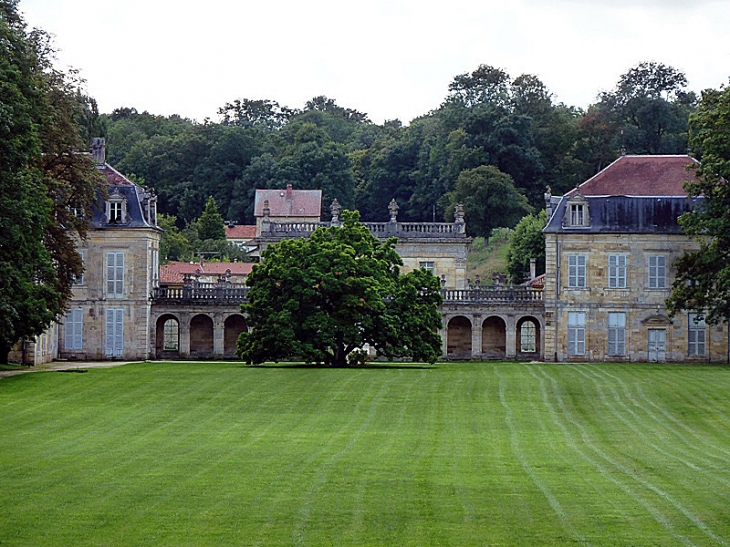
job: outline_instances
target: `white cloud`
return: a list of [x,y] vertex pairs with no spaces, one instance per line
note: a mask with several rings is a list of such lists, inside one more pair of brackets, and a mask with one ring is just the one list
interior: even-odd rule
[[217,109],[225,103],[241,97],[272,99],[292,107],[301,107],[308,98],[325,93],[342,105],[369,113],[374,122],[397,117],[406,121],[439,106],[453,77],[485,63],[503,68],[514,77],[522,73],[537,74],[561,101],[585,108],[600,91],[612,88],[620,75],[642,60],[656,60],[685,71],[693,90],[719,86],[727,81],[730,51],[723,32],[730,20],[730,3],[707,0],[689,2],[677,0],[514,0],[510,2],[491,0],[374,0],[370,1],[218,0],[209,3],[163,0],[20,0],[28,23],[55,34],[61,64],[80,68],[103,112],[126,105],[160,114],[176,113],[197,119],[216,118]]

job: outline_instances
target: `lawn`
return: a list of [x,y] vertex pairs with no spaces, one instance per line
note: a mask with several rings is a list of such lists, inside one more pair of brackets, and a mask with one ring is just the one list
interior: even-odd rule
[[0,379],[0,546],[64,546],[395,545],[484,545],[701,546],[730,544],[730,367],[620,364],[567,365],[504,363],[438,364],[432,367],[397,366],[347,370],[280,366],[245,368],[239,364],[147,363],[78,373],[40,372]]

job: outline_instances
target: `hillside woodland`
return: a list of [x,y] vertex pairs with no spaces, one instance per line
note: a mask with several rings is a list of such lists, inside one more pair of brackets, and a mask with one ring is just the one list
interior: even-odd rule
[[237,99],[220,107],[218,121],[198,122],[173,115],[166,117],[122,107],[93,121],[107,139],[108,161],[129,176],[157,190],[160,212],[175,218],[181,230],[200,217],[211,195],[226,221],[253,224],[253,197],[256,188],[280,188],[289,183],[300,189],[322,188],[325,206],[336,198],[344,208],[358,208],[364,220],[387,221],[389,200],[395,198],[400,206],[399,218],[410,221],[450,220],[454,202],[464,202],[469,235],[488,237],[494,227],[514,227],[522,217],[541,208],[546,188],[561,194],[592,175],[622,154],[685,154],[688,148],[688,118],[696,107],[697,96],[688,90],[684,73],[657,62],[642,63],[622,75],[613,90],[600,93],[587,111],[555,101],[547,87],[534,75],[511,76],[502,69],[484,65],[453,78],[442,104],[405,125],[399,120],[390,120],[380,125],[371,122],[366,113],[338,105],[335,100],[320,95],[299,108],[290,108],[268,99]]

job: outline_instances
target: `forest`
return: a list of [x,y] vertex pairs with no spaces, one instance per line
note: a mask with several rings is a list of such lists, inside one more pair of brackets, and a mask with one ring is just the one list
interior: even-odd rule
[[687,89],[688,81],[681,71],[658,62],[644,62],[628,70],[610,91],[598,92],[595,103],[584,110],[555,101],[550,91],[537,76],[526,74],[512,78],[505,70],[486,65],[454,77],[441,104],[406,125],[396,118],[379,125],[371,122],[366,113],[342,106],[327,96],[314,97],[301,108],[291,108],[266,99],[237,99],[220,107],[218,120],[198,122],[178,116],[161,116],[127,107],[94,116],[93,131],[107,138],[107,161],[126,175],[158,192],[159,211],[173,217],[181,229],[199,217],[211,195],[225,220],[247,225],[253,223],[253,200],[255,188],[280,188],[291,182],[294,188],[323,190],[324,212],[335,197],[344,208],[357,208],[366,221],[388,220],[387,203],[394,197],[400,206],[399,219],[410,221],[450,220],[455,202],[463,202],[470,236],[486,236],[497,226],[514,227],[522,217],[543,207],[543,197],[548,186],[554,195],[566,192],[610,163],[621,154],[687,154],[689,116],[696,107],[697,95]]

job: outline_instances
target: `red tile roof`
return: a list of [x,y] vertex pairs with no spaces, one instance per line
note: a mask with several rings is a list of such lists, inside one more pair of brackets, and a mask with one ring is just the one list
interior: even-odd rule
[[193,263],[172,261],[160,266],[160,282],[163,284],[169,284],[182,283],[185,275],[205,275],[209,276],[224,275],[229,269],[231,275],[242,277],[247,275],[252,271],[253,263],[239,262],[215,262]]
[[696,180],[694,170],[686,168],[692,164],[697,164],[696,160],[686,155],[656,155],[654,156],[622,156],[597,174],[566,195],[571,195],[577,191],[586,196],[686,196],[683,186],[684,181]]
[[225,226],[226,238],[229,239],[239,239],[248,240],[252,239],[256,237],[256,225],[236,225],[234,226]]
[[269,201],[270,217],[310,217],[319,219],[321,215],[321,208],[322,190],[293,190],[289,184],[286,189],[257,189],[255,196],[255,205],[254,214],[257,218],[263,216],[264,201]]

